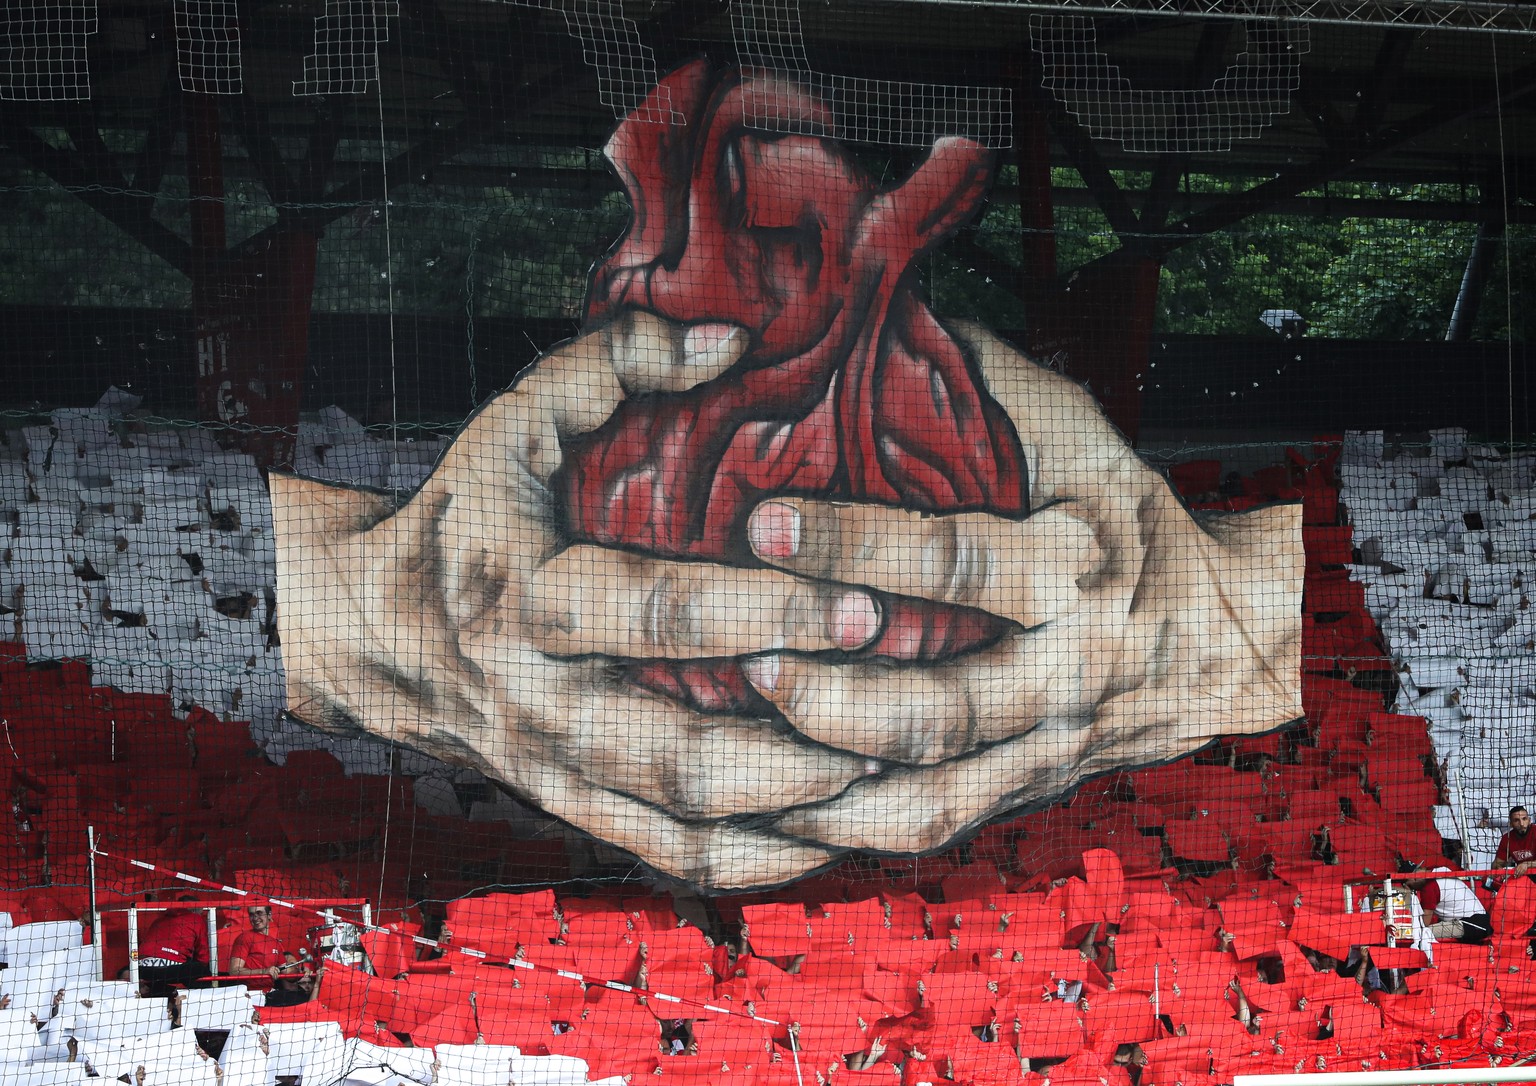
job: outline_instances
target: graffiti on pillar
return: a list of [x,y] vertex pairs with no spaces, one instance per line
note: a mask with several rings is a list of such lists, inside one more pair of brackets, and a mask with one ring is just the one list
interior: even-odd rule
[[[593,274],[584,333],[552,351],[469,421],[420,489],[401,504],[376,493],[274,475],[280,618],[291,713],[319,727],[364,730],[490,774],[544,809],[665,872],[714,889],[778,884],[856,850],[908,854],[943,848],[999,815],[1054,800],[1097,773],[1179,757],[1222,735],[1262,733],[1299,717],[1300,509],[1286,504],[1229,516],[1194,516],[1107,422],[1088,393],[978,326],[940,321],[919,296],[916,262],[977,212],[993,175],[990,152],[968,139],[938,139],[907,178],[879,184],[839,140],[823,103],[798,84],[695,63],[670,74],[659,88],[687,124],[621,123],[607,150],[634,204],[630,228]],[[747,126],[744,103],[772,98],[803,134],[764,134]]]

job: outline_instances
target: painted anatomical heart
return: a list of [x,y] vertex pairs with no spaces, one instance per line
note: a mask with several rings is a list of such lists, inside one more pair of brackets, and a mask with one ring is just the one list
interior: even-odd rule
[[[913,853],[940,847],[1002,812],[1053,799],[1094,773],[1179,756],[1220,735],[1267,731],[1299,716],[1300,532],[1296,506],[1197,521],[1112,428],[1086,393],[975,326],[941,324],[916,297],[914,262],[976,211],[990,177],[987,153],[963,139],[939,140],[908,178],[881,186],[832,137],[821,105],[798,87],[697,62],[663,81],[682,125],[625,121],[608,147],[635,206],[629,231],[594,274],[585,334],[550,353],[470,421],[420,490],[398,509],[376,495],[275,476],[281,620],[292,713],[319,726],[358,726],[483,770],[558,816],[672,874],[715,888],[772,884],[812,870],[851,848]],[[766,134],[745,125],[750,102],[797,134]]]
[[[748,561],[741,524],[760,497],[784,493],[888,503],[922,511],[1022,513],[1028,506],[1026,472],[1013,426],[984,388],[972,362],[915,296],[916,260],[974,214],[991,182],[991,156],[969,140],[942,139],[909,178],[882,190],[842,145],[821,136],[757,134],[744,124],[748,95],[806,131],[826,127],[819,105],[793,86],[732,74],[717,80],[702,61],[676,72],[663,84],[687,122],[673,127],[627,120],[607,147],[636,207],[631,229],[594,275],[587,314],[593,322],[632,306],[678,321],[725,321],[751,333],[748,352],[732,373],[676,397],[626,402],[600,431],[573,445],[562,492],[574,535],[594,542],[634,546],[669,556]],[[914,600],[885,598],[883,628],[866,652],[904,661],[950,656],[1001,635],[1003,623],[979,611]],[[704,667],[652,664],[638,670],[639,680],[714,711],[752,708],[738,663],[723,661]]]

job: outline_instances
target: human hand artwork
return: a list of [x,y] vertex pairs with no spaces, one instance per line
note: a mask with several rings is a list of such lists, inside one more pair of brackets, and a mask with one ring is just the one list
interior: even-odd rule
[[280,617],[291,713],[321,727],[357,727],[483,771],[549,812],[665,872],[714,889],[769,885],[800,876],[855,848],[910,854],[942,847],[996,815],[1055,799],[1095,773],[1170,759],[1223,734],[1261,733],[1299,717],[1300,507],[1197,520],[1109,424],[1086,392],[977,327],[941,324],[915,296],[909,267],[980,204],[991,168],[983,150],[962,140],[941,140],[906,180],[881,189],[837,142],[817,136],[766,137],[745,128],[745,100],[767,96],[779,116],[822,125],[817,103],[796,89],[691,65],[667,76],[669,101],[689,116],[687,126],[623,124],[608,149],[637,206],[630,232],[594,275],[585,334],[550,353],[469,421],[419,491],[398,507],[379,494],[273,476]]
[[1100,771],[1169,760],[1221,736],[1269,731],[1301,716],[1299,600],[1303,565],[1299,507],[1280,504],[1240,515],[1191,516],[1161,476],[1139,459],[1080,386],[1030,361],[979,326],[956,329],[981,366],[987,389],[1010,414],[1028,462],[1036,511],[1021,519],[976,512],[933,516],[885,506],[775,497],[756,506],[746,529],[755,553],[780,569],[896,595],[980,608],[1010,622],[1010,632],[994,644],[935,666],[897,669],[880,662],[836,664],[787,654],[762,655],[747,664],[749,678],[803,735],[900,764],[831,801],[786,814],[780,825],[788,833],[841,847],[913,852],[934,849],[992,813],[1059,794]]
[[714,820],[828,799],[871,768],[866,757],[796,740],[763,722],[710,718],[628,684],[612,669],[612,657],[715,657],[780,648],[810,651],[861,646],[876,633],[878,614],[871,596],[765,569],[738,569],[658,559],[606,548],[563,545],[549,487],[562,461],[561,444],[603,422],[625,396],[678,390],[717,376],[737,360],[744,338],[719,324],[685,328],[636,311],[552,353],[467,425],[419,492],[397,511],[376,493],[274,475],[271,481],[278,548],[279,600],[290,713],[320,727],[362,729],[487,773],[544,808],[665,871],[719,887],[778,882],[828,861],[826,849]]
[[[561,443],[602,422],[624,398],[712,380],[735,364],[743,337],[717,324],[687,328],[635,311],[553,353],[468,425],[418,494],[397,511],[373,493],[274,475],[283,633],[292,713],[319,726],[356,726],[488,773],[554,814],[670,873],[716,887],[777,883],[821,865],[845,848],[914,853],[939,847],[994,814],[1056,797],[1098,771],[1174,758],[1220,735],[1265,731],[1298,717],[1300,517],[1292,505],[1197,521],[1112,429],[1086,392],[975,326],[959,331],[993,394],[1014,420],[1040,507],[1027,517],[926,514],[872,504],[771,497],[754,508],[743,530],[756,554],[777,570],[665,559],[561,540],[549,485],[562,464]],[[1010,625],[1001,641],[944,662],[914,666],[826,657],[877,640],[888,596],[982,607]],[[705,714],[627,684],[615,660],[743,657],[747,676],[793,727]]]

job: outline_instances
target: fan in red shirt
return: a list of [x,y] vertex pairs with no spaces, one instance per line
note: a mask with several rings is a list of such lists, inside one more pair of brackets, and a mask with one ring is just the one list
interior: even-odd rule
[[1512,867],[1515,874],[1527,874],[1536,868],[1536,833],[1532,833],[1532,818],[1524,806],[1514,806],[1509,813],[1511,829],[1500,838],[1493,862],[1493,868]]
[[[209,949],[206,914],[198,910],[177,908],[164,912],[139,939],[139,976],[151,996],[168,996],[175,986],[190,986],[208,974]],[[196,902],[193,895],[184,895],[177,900],[184,902]]]
[[312,993],[313,977],[305,972],[303,965],[294,954],[285,950],[278,939],[270,935],[271,911],[269,906],[251,906],[246,910],[252,929],[237,936],[230,951],[229,973],[233,975],[266,975],[272,979],[272,987],[266,996],[266,1005],[275,1006],[293,1005],[307,1001]]

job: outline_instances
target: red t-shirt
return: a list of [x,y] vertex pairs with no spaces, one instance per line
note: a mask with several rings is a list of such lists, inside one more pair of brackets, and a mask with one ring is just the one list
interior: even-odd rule
[[230,960],[241,959],[246,969],[265,970],[285,964],[285,953],[280,941],[268,934],[257,933],[253,930],[248,930],[241,933],[235,940],[230,952]]
[[201,912],[179,909],[164,914],[141,936],[139,950],[141,957],[162,959],[179,962],[199,961],[204,963],[209,959],[206,916]]
[[1523,835],[1510,831],[1502,835],[1497,848],[1494,861],[1495,866],[1511,866],[1536,859],[1536,827],[1527,830]]

